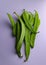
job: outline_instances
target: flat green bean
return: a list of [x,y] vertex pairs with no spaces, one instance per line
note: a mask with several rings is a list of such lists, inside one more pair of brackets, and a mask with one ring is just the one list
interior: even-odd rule
[[[18,53],[17,47],[18,47],[18,42],[20,38],[20,35],[21,35],[21,25],[20,25],[20,22],[17,22],[17,24],[16,24],[16,51],[19,57],[22,57],[22,54],[21,53]],[[22,43],[20,44],[20,48]],[[19,51],[20,52],[20,51]]]
[[13,36],[16,36],[16,24],[12,16],[8,13],[7,14],[9,19],[12,27],[12,32]]
[[[40,24],[40,21],[39,16],[36,10],[35,13],[35,21],[33,29],[33,31],[37,32],[38,28]],[[36,34],[33,34],[32,32],[31,37],[31,43],[32,49],[34,47],[35,37],[36,39]]]
[[33,17],[32,14],[31,14],[28,12],[24,10],[23,15],[22,16],[25,24],[29,30],[33,32],[32,25],[33,21]]
[[23,39],[24,41],[25,31],[25,26],[20,16],[15,12],[14,13],[18,18],[21,24],[21,33],[19,41],[18,41],[16,49],[18,53],[18,56],[21,57],[21,52],[20,52],[22,45]]
[[24,40],[25,44],[24,42],[25,46],[25,52],[26,60],[23,61],[27,61],[29,57],[30,53],[30,32],[25,26],[26,31],[25,34],[25,39]]

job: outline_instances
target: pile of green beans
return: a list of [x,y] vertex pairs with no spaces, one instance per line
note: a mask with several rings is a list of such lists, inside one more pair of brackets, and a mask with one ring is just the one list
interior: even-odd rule
[[16,45],[15,46],[16,52],[19,57],[23,57],[22,53],[21,55],[21,49],[23,41],[24,43],[25,47],[24,45],[25,49],[25,55],[26,59],[23,61],[27,61],[29,57],[30,53],[30,48],[34,48],[34,46],[36,35],[38,32],[37,33],[40,23],[40,21],[39,16],[37,11],[35,9],[35,13],[34,14],[31,12],[29,12],[24,9],[22,14],[19,16],[15,11],[14,13],[17,17],[18,18],[16,23],[15,21],[11,15],[12,14],[7,13],[9,19],[12,27],[12,34],[15,38],[16,36]]

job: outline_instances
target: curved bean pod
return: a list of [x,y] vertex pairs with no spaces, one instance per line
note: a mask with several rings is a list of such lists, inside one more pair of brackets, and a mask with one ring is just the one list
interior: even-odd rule
[[[33,31],[37,32],[38,28],[39,28],[40,22],[39,16],[36,10],[35,13],[35,23],[34,24]],[[31,37],[31,43],[32,49],[34,47],[35,37],[36,39],[36,34],[33,34],[32,32]]]
[[[28,29],[33,32],[32,25],[33,21],[33,17],[32,14],[31,14],[28,12],[24,10],[23,15],[22,14],[24,22]],[[32,23],[31,24],[31,22],[32,22]]]
[[[15,46],[16,50],[16,51],[19,57],[22,57],[22,54],[20,52],[19,55],[17,49],[19,38],[20,40],[21,30],[20,22],[17,22],[16,27],[16,48]],[[22,43],[21,42],[21,44],[22,44]],[[20,44],[20,46],[21,46],[21,45]]]
[[16,49],[19,57],[21,57],[21,52],[20,52],[23,40],[24,40],[25,32],[25,26],[20,16],[15,12],[14,13],[18,18],[21,24],[21,33],[19,41],[18,41]]
[[26,29],[24,41],[25,43],[24,42],[25,46],[25,52],[26,60],[23,61],[27,61],[29,57],[30,53],[30,31],[26,28],[24,29]]
[[16,24],[12,16],[8,13],[7,14],[9,19],[12,27],[12,32],[13,36],[16,36]]

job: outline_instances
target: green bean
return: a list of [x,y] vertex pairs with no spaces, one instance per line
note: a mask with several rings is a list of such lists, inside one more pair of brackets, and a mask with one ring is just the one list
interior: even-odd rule
[[29,22],[30,26],[34,27],[33,26],[34,24],[34,16],[30,11],[29,13]]
[[26,31],[25,34],[25,39],[24,40],[25,44],[24,42],[25,46],[25,52],[26,60],[23,61],[27,61],[29,57],[30,53],[30,32],[25,26]]
[[18,43],[20,37],[21,31],[21,29],[20,22],[17,22],[16,25],[16,42]]
[[[33,29],[33,31],[37,32],[38,28],[40,24],[40,21],[39,16],[36,10],[35,13],[35,21]],[[36,34],[33,34],[32,32],[31,37],[31,43],[32,49],[34,47],[35,37],[36,39]]]
[[16,36],[16,24],[12,16],[8,13],[6,14],[8,15],[12,28],[12,32],[13,36]]
[[[29,30],[33,32],[32,25],[33,21],[33,17],[32,14],[31,14],[28,12],[24,10],[23,15],[22,14],[23,18],[23,19],[25,23],[25,24],[28,28]],[[32,23],[31,24],[31,22],[32,22]]]
[[25,26],[20,16],[15,12],[14,13],[18,18],[21,24],[21,33],[19,41],[18,41],[16,49],[18,53],[18,56],[21,57],[21,52],[20,52],[22,44],[25,34]]
[[[23,57],[22,56],[23,55],[19,53],[19,55],[17,49],[19,38],[20,40],[21,31],[21,27],[20,22],[17,22],[16,29],[16,51],[19,57]],[[22,43],[21,42],[21,44],[22,44]],[[21,45],[20,44],[20,46],[21,46]],[[20,55],[21,55],[21,56],[20,56]]]

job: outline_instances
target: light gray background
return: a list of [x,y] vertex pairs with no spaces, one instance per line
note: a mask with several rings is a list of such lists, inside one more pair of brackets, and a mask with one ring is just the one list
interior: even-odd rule
[[[0,0],[0,65],[46,65],[46,0]],[[15,10],[18,14],[22,13],[22,10],[25,9],[29,11],[32,11],[33,12],[35,8],[39,13],[39,15],[41,20],[41,24],[39,28],[40,33],[39,34],[38,33],[35,41],[35,45],[34,49],[31,49],[29,60],[26,62],[25,63],[23,62],[25,58],[24,51],[24,43],[22,46],[22,53],[24,57],[22,59],[18,58],[18,56],[14,53],[15,49],[14,48],[15,42],[15,38],[13,38],[11,34],[12,32],[11,28],[10,30],[10,25],[9,20],[7,16],[7,13],[13,14],[11,15],[14,17],[13,13]]]

